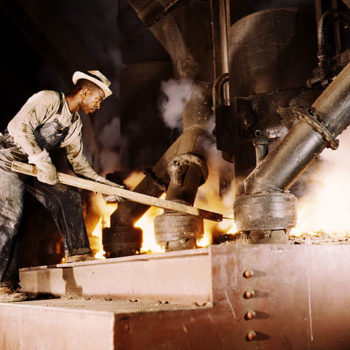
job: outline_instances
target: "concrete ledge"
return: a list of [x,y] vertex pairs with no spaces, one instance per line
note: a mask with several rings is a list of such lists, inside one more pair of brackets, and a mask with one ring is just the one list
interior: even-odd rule
[[33,306],[24,303],[2,304],[0,303],[0,349],[9,350],[72,350],[76,349],[93,350],[113,350],[115,341],[115,319],[113,313],[97,311],[49,308],[51,307]]
[[[145,270],[154,285],[155,295],[163,291],[178,298],[184,293],[184,299],[189,301],[186,286],[194,289],[202,285],[207,287],[212,279],[212,303],[204,307],[182,306],[167,304],[137,302],[127,303],[128,307],[121,310],[119,302],[111,301],[109,307],[118,305],[118,310],[106,309],[95,305],[106,305],[109,302],[89,303],[85,300],[66,300],[64,305],[51,301],[35,301],[16,304],[0,304],[0,349],[12,350],[33,349],[60,350],[91,349],[88,343],[94,344],[94,350],[109,350],[114,343],[114,349],[137,350],[141,349],[160,350],[199,349],[203,350],[260,349],[288,350],[292,349],[335,350],[350,349],[350,340],[348,333],[350,298],[349,294],[350,282],[348,267],[350,256],[350,244],[337,244],[310,246],[274,245],[243,246],[225,244],[218,246],[212,246],[205,250],[164,254],[155,258],[147,256],[117,259],[103,273],[105,282],[117,273],[126,278],[124,290],[133,290],[134,278],[126,274],[132,272],[131,266],[139,267],[135,272],[145,286],[149,297],[151,289],[150,281],[142,275]],[[73,269],[79,276],[84,274],[77,269],[94,268],[90,276],[94,281],[97,266],[108,266],[107,262],[58,266],[53,270]],[[173,269],[181,267],[181,274],[152,276],[151,271],[163,271],[167,265]],[[49,339],[58,339],[60,346],[52,347]],[[171,283],[172,277],[177,283],[186,282],[176,290],[176,283]],[[48,271],[51,267],[22,272]],[[138,290],[142,297],[142,285],[138,284]],[[161,283],[169,282],[170,287]],[[126,270],[122,275],[123,265]],[[103,281],[101,276],[96,280]],[[145,264],[143,271],[141,262]],[[181,263],[176,265],[178,259]]]
[[[152,315],[156,318],[156,314],[167,312],[176,314],[185,311],[190,313],[208,309],[204,307],[200,307],[181,305],[152,303],[91,300],[72,300],[59,298],[47,300],[36,300],[10,304],[0,303],[0,350],[110,350],[118,349],[120,331],[125,330],[125,322],[133,315],[141,316],[147,314]],[[138,344],[142,344],[142,339],[138,337]],[[151,320],[149,327],[154,330]]]
[[208,248],[193,250],[158,254],[140,255],[136,256],[84,262],[20,269],[20,276],[21,284],[23,292],[36,293],[46,293],[58,296],[101,298],[107,299],[126,300],[134,299],[150,301],[186,304],[198,303],[199,304],[212,302],[212,285],[211,264]]

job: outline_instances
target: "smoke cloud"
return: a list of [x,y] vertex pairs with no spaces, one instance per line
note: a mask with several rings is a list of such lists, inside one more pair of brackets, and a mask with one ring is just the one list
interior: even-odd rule
[[191,98],[193,94],[197,93],[198,89],[191,80],[184,79],[176,80],[172,79],[168,81],[163,81],[161,84],[161,89],[164,95],[160,105],[160,110],[162,114],[163,119],[165,123],[169,128],[182,130],[182,115],[186,104]]
[[349,179],[350,167],[349,157],[350,141],[350,129],[348,129],[339,136],[340,144],[339,148],[335,151],[328,149],[324,150],[320,156],[320,161],[314,171],[302,176],[302,180],[307,183],[304,194],[298,201],[298,225],[295,231],[296,234],[307,233],[324,232],[330,235],[336,236],[343,235],[350,236],[350,222],[348,218],[350,210],[350,183]]

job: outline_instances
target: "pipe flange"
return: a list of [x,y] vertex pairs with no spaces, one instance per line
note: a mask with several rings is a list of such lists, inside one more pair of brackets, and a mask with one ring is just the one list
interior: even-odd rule
[[137,254],[140,252],[142,243],[142,231],[140,228],[136,228],[130,225],[124,225],[122,226],[117,226],[109,228],[105,228],[103,231],[102,241],[104,249],[108,258],[123,256],[128,256]]
[[[166,211],[165,213],[156,217],[154,221],[155,236],[157,243],[164,247],[168,250],[190,249],[196,247],[196,240],[203,237],[204,231],[203,219],[191,215],[170,211]],[[177,247],[176,249],[167,249],[170,247]]]
[[154,185],[158,187],[161,191],[165,192],[167,189],[167,185],[161,178],[157,177],[157,176],[152,169],[153,168],[145,168],[143,171],[143,173],[147,176],[149,176],[152,181],[153,181]]
[[199,167],[202,176],[201,183],[202,184],[207,180],[208,176],[208,168],[206,162],[200,156],[190,153],[178,155],[169,162],[167,169],[169,175],[172,180],[178,185],[182,185],[182,178],[189,166],[193,166],[194,165]]
[[317,115],[314,114],[311,109],[299,108],[295,109],[293,109],[293,112],[297,119],[302,120],[309,124],[314,130],[321,134],[321,135],[327,143],[327,147],[331,148],[334,150],[338,149],[339,144],[339,140],[337,140],[335,136],[328,130],[326,126]]
[[288,230],[292,228],[296,225],[297,214],[296,205],[296,197],[290,193],[281,193],[275,192],[273,193],[262,193],[250,195],[244,195],[236,198],[234,205],[234,214],[235,222],[239,231],[259,231],[282,230]]

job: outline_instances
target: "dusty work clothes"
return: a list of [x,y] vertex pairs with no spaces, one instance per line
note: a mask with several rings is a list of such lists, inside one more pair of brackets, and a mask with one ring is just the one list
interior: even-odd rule
[[55,148],[65,148],[67,157],[76,173],[98,181],[105,180],[91,168],[82,151],[81,128],[82,124],[78,114],[71,114],[63,94],[52,91],[43,91],[31,97],[9,124],[7,133],[3,139],[0,148],[0,282],[0,286],[18,282],[17,257],[17,234],[23,207],[23,194],[26,189],[38,199],[51,213],[62,235],[66,252],[66,255],[82,254],[91,252],[83,219],[80,195],[78,191],[66,186],[59,184],[51,186],[37,181],[29,180],[26,176],[14,173],[10,169],[12,160],[27,161],[29,157],[45,150],[49,151]]

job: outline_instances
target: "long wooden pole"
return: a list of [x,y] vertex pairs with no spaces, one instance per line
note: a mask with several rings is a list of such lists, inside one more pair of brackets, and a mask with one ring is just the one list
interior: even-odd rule
[[[147,205],[185,213],[203,218],[209,220],[218,222],[223,220],[223,215],[221,214],[194,207],[176,202],[157,198],[140,193],[104,184],[90,180],[83,179],[78,177],[58,172],[58,177],[59,183],[107,195],[116,195],[132,201]],[[37,173],[36,167],[33,165],[16,161],[13,161],[11,167],[12,171],[36,177]]]

